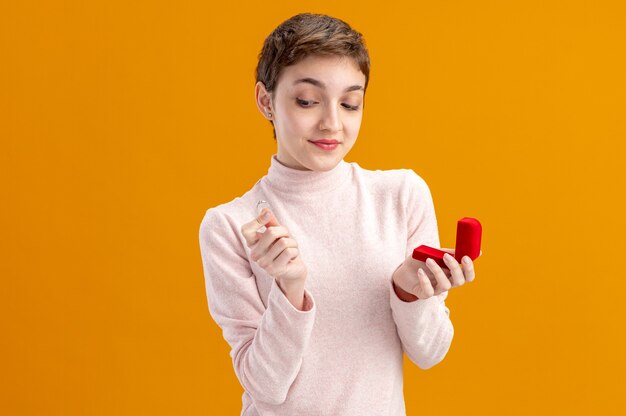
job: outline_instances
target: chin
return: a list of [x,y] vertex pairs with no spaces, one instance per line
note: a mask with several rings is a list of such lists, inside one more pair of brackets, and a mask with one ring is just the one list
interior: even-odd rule
[[326,171],[331,170],[336,167],[341,160],[343,158],[339,155],[335,155],[332,157],[328,157],[323,160],[316,160],[315,158],[311,161],[311,165],[310,169],[318,171]]

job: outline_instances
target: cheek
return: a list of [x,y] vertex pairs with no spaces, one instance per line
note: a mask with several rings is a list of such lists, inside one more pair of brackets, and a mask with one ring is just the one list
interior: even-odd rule
[[305,112],[296,110],[288,110],[282,114],[284,114],[282,122],[286,131],[293,135],[302,136],[308,136],[312,130],[317,129],[319,118],[311,111]]
[[362,114],[361,112],[358,116],[356,115],[351,117],[347,117],[344,121],[344,130],[351,136],[355,136],[358,134],[361,124],[362,118]]

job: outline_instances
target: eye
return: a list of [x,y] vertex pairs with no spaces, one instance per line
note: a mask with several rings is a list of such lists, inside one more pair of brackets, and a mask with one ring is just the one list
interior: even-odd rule
[[352,106],[346,103],[341,104],[347,109],[353,111],[357,111],[359,108],[359,106]]
[[307,108],[311,106],[314,102],[313,101],[301,100],[303,99],[296,98],[297,103],[302,107]]

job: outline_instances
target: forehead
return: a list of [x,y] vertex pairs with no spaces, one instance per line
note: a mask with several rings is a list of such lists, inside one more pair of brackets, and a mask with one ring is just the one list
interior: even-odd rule
[[305,58],[293,65],[284,68],[277,86],[285,89],[290,89],[304,87],[319,88],[309,83],[299,83],[293,84],[298,80],[308,78],[320,81],[329,90],[342,90],[347,87],[357,84],[364,86],[366,76],[362,73],[355,60],[349,57],[333,56],[317,56],[313,55]]

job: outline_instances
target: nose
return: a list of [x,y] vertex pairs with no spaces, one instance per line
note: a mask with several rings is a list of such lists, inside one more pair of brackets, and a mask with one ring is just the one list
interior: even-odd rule
[[332,106],[326,106],[321,116],[319,128],[323,131],[327,130],[333,132],[342,131],[342,122],[338,110]]

